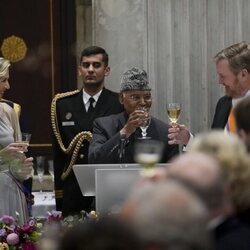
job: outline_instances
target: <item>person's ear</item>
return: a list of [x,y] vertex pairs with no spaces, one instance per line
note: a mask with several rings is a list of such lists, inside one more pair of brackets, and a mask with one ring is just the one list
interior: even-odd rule
[[238,129],[238,134],[241,140],[244,141],[246,140],[247,136],[246,132],[242,129],[240,129],[239,131]]
[[240,76],[243,81],[244,81],[248,78],[246,77],[249,77],[249,73],[247,69],[242,69],[240,73],[241,73]]
[[108,65],[105,69],[105,76],[108,76],[110,73],[110,67]]
[[124,104],[124,98],[123,93],[119,93],[119,100],[122,105]]
[[81,76],[81,66],[78,66],[78,76]]

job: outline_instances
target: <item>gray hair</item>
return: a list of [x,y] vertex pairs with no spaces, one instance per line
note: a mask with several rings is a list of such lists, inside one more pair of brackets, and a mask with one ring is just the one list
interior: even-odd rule
[[206,227],[207,223],[207,212],[202,202],[188,188],[173,180],[167,180],[167,181],[152,183],[149,182],[138,188],[134,192],[130,198],[133,205],[132,217],[132,223],[136,232],[140,235],[139,236],[146,245],[157,245],[158,249],[179,250],[192,250],[190,249],[203,250],[210,249],[210,237]]
[[226,197],[224,190],[225,182],[224,184],[223,179],[222,172],[218,163],[213,157],[209,155],[204,153],[195,152],[191,152],[182,155],[174,160],[171,165],[167,169],[168,177],[173,178],[181,182],[186,185],[194,191],[202,200],[206,206],[209,210],[209,212],[219,208],[224,204]]

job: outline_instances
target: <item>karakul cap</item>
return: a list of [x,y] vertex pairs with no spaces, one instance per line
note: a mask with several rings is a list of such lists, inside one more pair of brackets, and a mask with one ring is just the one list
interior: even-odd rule
[[146,71],[140,69],[135,67],[134,67],[124,72],[126,73],[123,73],[121,81],[121,86],[120,91],[133,90],[150,90],[148,79]]

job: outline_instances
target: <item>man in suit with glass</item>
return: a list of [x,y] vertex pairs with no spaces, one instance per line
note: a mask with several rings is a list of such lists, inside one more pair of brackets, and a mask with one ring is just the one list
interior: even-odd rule
[[[241,42],[230,46],[220,51],[214,58],[216,65],[216,69],[218,76],[219,80],[219,84],[223,85],[225,89],[225,96],[221,97],[217,104],[211,128],[224,129],[230,133],[235,133],[235,123],[233,115],[233,109],[239,101],[250,95],[250,44],[245,42]],[[179,144],[188,145],[190,138],[190,133],[187,128],[183,125],[178,125],[178,126],[170,128],[169,132],[170,144]]]

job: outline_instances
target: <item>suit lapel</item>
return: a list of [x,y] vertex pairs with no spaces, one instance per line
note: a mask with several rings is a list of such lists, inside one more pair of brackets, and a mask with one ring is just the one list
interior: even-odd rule
[[109,94],[108,94],[109,92],[104,88],[96,104],[95,109],[94,116],[95,118],[100,116],[101,113],[102,115],[107,113],[107,109],[111,106],[108,104],[109,98]]
[[94,119],[100,116],[105,116],[105,114],[108,114],[108,110],[111,105],[108,103],[109,97],[109,92],[104,88],[96,104],[95,109],[90,118],[88,115],[86,111],[85,106],[83,102],[83,93],[81,90],[79,93],[72,101],[72,110],[74,114],[75,119],[75,123],[77,124],[79,131],[88,130],[92,130],[93,124]]
[[232,100],[230,97],[226,96],[224,96],[217,105],[216,110],[214,117],[213,123],[212,124],[212,128],[219,128],[224,129],[225,125],[226,125],[227,121],[230,111],[230,110],[232,106]]

